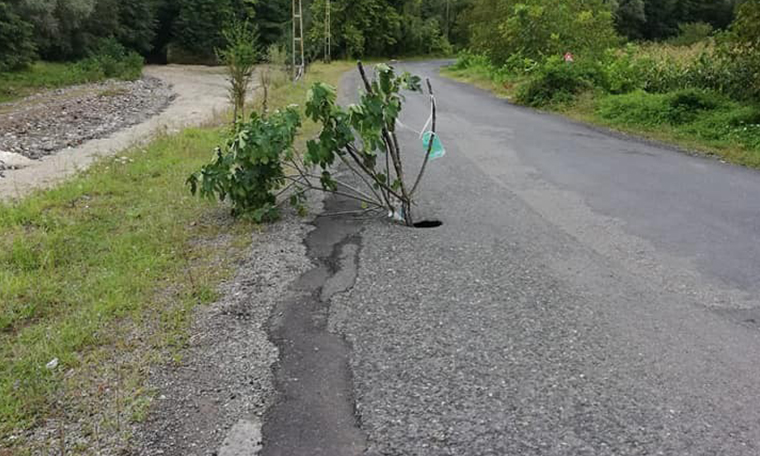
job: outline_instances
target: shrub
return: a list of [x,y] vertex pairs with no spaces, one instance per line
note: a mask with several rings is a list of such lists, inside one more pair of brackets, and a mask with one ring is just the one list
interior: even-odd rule
[[234,133],[223,148],[217,147],[215,159],[189,178],[187,182],[193,194],[212,199],[217,198],[221,201],[229,200],[232,204],[232,212],[234,216],[249,217],[258,222],[273,220],[278,217],[275,191],[282,187],[285,181],[283,160],[293,155],[293,144],[297,131],[301,124],[300,115],[295,107],[289,107],[283,111],[278,111],[269,117],[263,117],[254,112],[247,122],[237,124]]
[[[368,77],[360,61],[358,67],[365,88],[358,103],[345,108],[337,104],[337,92],[334,87],[321,83],[314,84],[309,92],[305,110],[306,115],[313,121],[321,124],[322,129],[318,137],[307,142],[307,148],[302,165],[295,166],[301,176],[299,183],[305,189],[317,187],[309,181],[313,177],[319,178],[322,190],[337,193],[357,200],[370,209],[389,213],[396,220],[409,226],[414,226],[414,196],[419,187],[432,154],[435,140],[428,140],[426,155],[414,180],[407,180],[411,175],[404,170],[403,150],[397,138],[396,131],[397,120],[401,113],[405,99],[402,90],[421,91],[421,79],[408,73],[397,74],[393,68],[385,64],[376,65],[374,78]],[[361,190],[352,185],[337,180],[334,175],[334,163],[339,160],[365,184],[365,189]],[[431,106],[431,128],[423,133],[430,139],[437,135],[437,112],[431,84],[427,82]],[[315,168],[322,170],[319,175],[305,171]]]
[[133,51],[129,51],[114,38],[108,38],[100,41],[94,53],[87,58],[79,62],[75,67],[75,71],[79,71],[86,75],[86,79],[93,81],[108,78],[114,78],[128,80],[135,80],[140,78],[144,62],[143,57]]
[[686,89],[667,94],[666,99],[667,113],[666,118],[672,124],[676,125],[688,123],[697,118],[702,112],[714,110],[725,104],[725,100],[719,94],[698,89]]
[[488,55],[496,65],[504,65],[515,53],[539,61],[544,61],[548,56],[559,55],[569,51],[577,55],[596,56],[601,55],[608,48],[617,46],[620,42],[614,26],[614,19],[610,3],[602,0],[569,1],[539,0],[528,2],[516,0],[489,1],[476,2],[470,13],[468,21],[471,25],[472,43],[473,50]]
[[663,124],[678,126],[690,123],[701,118],[705,118],[706,113],[719,110],[725,111],[731,109],[734,105],[719,94],[714,92],[695,89],[687,89],[665,94],[654,94],[638,91],[623,95],[611,96],[602,99],[598,107],[597,112],[602,118],[619,124],[640,125],[651,127],[656,127]]
[[520,87],[516,96],[516,101],[520,103],[535,107],[540,107],[548,105],[567,103],[573,101],[576,95],[582,91],[592,89],[602,78],[601,70],[594,64],[583,60],[573,63],[565,62],[559,56],[550,59],[538,68],[535,74],[528,83]]
[[640,60],[636,58],[640,51],[639,47],[629,44],[624,51],[609,50],[602,64],[602,85],[604,89],[610,93],[617,94],[627,93],[644,88],[646,84],[645,79],[641,77],[644,72]]
[[216,50],[217,58],[227,66],[230,86],[229,91],[229,96],[234,108],[234,118],[236,122],[239,115],[245,118],[245,103],[247,94],[252,81],[254,68],[259,54],[257,43],[259,38],[257,30],[246,22],[235,20],[222,32],[226,42],[226,47]]
[[689,46],[705,40],[711,36],[714,30],[712,25],[704,22],[697,22],[693,23],[679,24],[679,35],[676,37],[670,40],[670,43],[676,46]]
[[652,94],[642,91],[636,91],[628,94],[606,97],[601,100],[597,109],[598,115],[605,120],[612,121],[619,124],[640,125],[654,127],[667,122],[667,103],[664,95],[658,94]]
[[753,0],[743,2],[739,9],[736,21],[732,26],[722,50],[725,58],[733,68],[735,76],[732,85],[737,94],[756,101],[760,101],[760,2]]
[[453,70],[460,70],[469,69],[477,67],[491,67],[491,60],[485,55],[465,50],[459,53],[456,62],[449,67]]

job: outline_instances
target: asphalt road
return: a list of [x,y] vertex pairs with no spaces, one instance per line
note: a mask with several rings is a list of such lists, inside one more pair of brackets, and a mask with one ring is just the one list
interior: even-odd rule
[[[515,107],[482,91],[439,77],[436,63],[412,63],[405,68],[432,79],[439,104],[439,131],[449,154],[432,163],[420,199],[420,211],[445,221],[443,228],[416,231],[386,223],[367,223],[362,230],[356,282],[350,291],[332,298],[329,326],[348,341],[357,417],[371,454],[402,455],[760,455],[760,299],[760,173],[586,127],[555,116]],[[410,95],[402,119],[405,124],[420,129],[429,114],[425,96]],[[409,155],[421,158],[423,152],[414,132],[401,133]],[[359,82],[351,77],[342,89],[352,93]]]

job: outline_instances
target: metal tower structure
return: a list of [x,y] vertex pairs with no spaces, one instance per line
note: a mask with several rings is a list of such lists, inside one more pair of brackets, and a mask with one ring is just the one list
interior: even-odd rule
[[304,44],[303,13],[302,15],[302,0],[292,0],[293,32],[292,50],[293,68],[293,78],[295,82],[302,77],[305,71]]
[[331,63],[331,0],[326,0],[325,23],[325,43],[324,58],[326,63]]

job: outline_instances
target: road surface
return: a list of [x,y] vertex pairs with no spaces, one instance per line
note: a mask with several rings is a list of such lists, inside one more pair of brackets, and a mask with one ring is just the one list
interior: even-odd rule
[[[296,454],[357,454],[357,441],[369,455],[760,455],[760,182],[760,173],[591,128],[556,116],[514,106],[475,88],[439,77],[437,62],[405,64],[406,69],[432,79],[439,105],[439,130],[448,155],[431,163],[420,199],[420,211],[445,223],[440,229],[413,230],[383,222],[365,223],[357,239],[354,233],[353,288],[331,297],[329,328],[345,337],[353,389],[347,392],[324,381],[313,394],[352,399],[355,409],[354,427],[344,437],[360,430],[362,438],[336,440],[334,448],[305,450],[313,433],[294,431],[288,437],[264,427],[265,455],[276,439],[288,439]],[[402,119],[405,125],[421,128],[429,114],[426,96],[410,95]],[[424,155],[415,133],[402,131],[408,154]],[[353,76],[342,89],[354,94],[359,81]],[[323,420],[324,435],[335,435],[329,420]]]

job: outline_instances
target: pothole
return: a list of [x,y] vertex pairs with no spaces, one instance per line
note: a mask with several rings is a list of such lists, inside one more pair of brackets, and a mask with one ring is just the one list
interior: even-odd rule
[[422,220],[424,221],[417,222],[413,224],[414,227],[424,229],[437,228],[442,226],[443,222],[439,220]]

